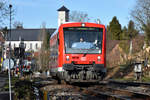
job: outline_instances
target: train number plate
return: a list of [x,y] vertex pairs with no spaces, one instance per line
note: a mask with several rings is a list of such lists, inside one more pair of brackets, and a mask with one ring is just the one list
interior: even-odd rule
[[81,61],[86,61],[86,57],[81,57]]

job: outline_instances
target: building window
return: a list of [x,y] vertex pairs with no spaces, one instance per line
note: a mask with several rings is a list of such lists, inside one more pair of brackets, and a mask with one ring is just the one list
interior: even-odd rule
[[37,50],[38,48],[38,44],[36,42],[35,47]]
[[26,48],[26,43],[24,43],[24,48]]
[[14,47],[15,49],[16,45],[14,42]]
[[32,43],[30,43],[30,49],[32,49]]

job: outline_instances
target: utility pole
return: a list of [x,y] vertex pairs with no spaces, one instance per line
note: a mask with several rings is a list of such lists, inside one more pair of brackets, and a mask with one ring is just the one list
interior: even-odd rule
[[8,66],[9,70],[9,90],[10,100],[12,100],[11,95],[11,79],[10,75],[11,71],[10,72],[11,66],[11,61],[10,63],[11,55],[11,16],[12,10],[11,12],[12,5],[10,3],[9,7],[10,11],[10,28],[9,41],[9,68]]

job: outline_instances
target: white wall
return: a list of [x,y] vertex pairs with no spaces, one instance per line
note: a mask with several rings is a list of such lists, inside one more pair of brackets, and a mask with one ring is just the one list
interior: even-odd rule
[[[25,49],[25,51],[29,51],[33,50],[34,52],[38,51],[41,47],[42,43],[42,41],[24,41]],[[19,47],[20,41],[11,41],[11,45],[12,49],[14,49],[14,45],[15,43],[15,47]],[[5,41],[5,47],[8,47],[9,43],[9,41]],[[31,45],[32,43],[32,47],[30,47]],[[36,47],[37,44],[37,49]],[[31,48],[32,48],[32,49],[31,50]]]
[[64,11],[59,11],[58,14],[58,26],[59,26],[64,23],[68,21],[69,20],[68,16],[69,18],[69,13]]

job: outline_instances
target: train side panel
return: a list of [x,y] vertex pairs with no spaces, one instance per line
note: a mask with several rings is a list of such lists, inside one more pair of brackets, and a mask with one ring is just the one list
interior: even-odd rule
[[58,65],[58,61],[59,63],[58,58],[59,58],[58,55],[58,50],[59,52],[58,47],[58,33],[56,29],[55,34],[54,32],[50,38],[50,56],[49,60],[50,58],[49,62],[49,66],[50,72],[52,76],[56,76],[56,73],[59,71],[57,69]]

